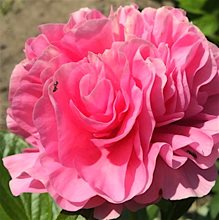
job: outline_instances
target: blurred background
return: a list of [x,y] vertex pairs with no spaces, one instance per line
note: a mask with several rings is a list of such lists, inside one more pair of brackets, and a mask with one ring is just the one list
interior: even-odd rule
[[[35,36],[38,32],[37,25],[45,23],[51,23],[67,22],[70,13],[82,7],[88,7],[100,9],[104,14],[108,15],[111,5],[116,8],[120,5],[126,5],[132,3],[138,4],[140,10],[148,6],[157,8],[162,5],[166,5],[178,7],[185,9],[190,20],[202,30],[209,40],[219,45],[219,0],[144,0],[61,0],[0,0],[0,103],[0,130],[5,130],[6,126],[5,122],[6,110],[8,104],[7,97],[8,87],[11,73],[15,65],[24,58],[23,50],[25,40],[30,37]],[[210,195],[195,201],[187,213],[182,219],[208,220],[209,219],[219,219],[219,185],[217,181],[217,185],[213,190]],[[155,220],[159,214],[155,213],[159,211],[156,208],[152,207],[152,212],[154,211]],[[4,141],[10,145],[9,141],[5,140]],[[1,200],[0,202],[0,209],[1,207]],[[0,215],[1,220],[3,220]]]

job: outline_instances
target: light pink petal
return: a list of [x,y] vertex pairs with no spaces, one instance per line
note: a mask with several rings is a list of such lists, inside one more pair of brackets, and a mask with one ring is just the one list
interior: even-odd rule
[[197,127],[200,128],[201,128],[201,130],[210,136],[212,136],[213,139],[215,144],[217,144],[219,141],[219,116],[215,117],[214,119],[206,121],[206,122],[198,124]]
[[[183,15],[181,10],[168,7],[162,7],[156,10],[155,10],[151,8],[147,8],[142,12],[145,18],[148,27],[150,28],[147,27],[151,33],[152,36],[149,39],[157,45],[161,42],[165,42],[169,45],[171,46],[176,40],[179,36],[183,34],[188,32],[188,25],[186,17]],[[150,37],[150,35],[147,36]]]
[[26,154],[20,154],[9,156],[3,159],[4,166],[8,169],[12,178],[16,178],[17,177],[24,172],[24,171],[29,169],[33,167],[37,160],[39,156],[39,153],[30,153]]
[[[187,81],[186,72],[184,71],[182,72],[178,71],[180,72],[175,72],[175,75],[173,72],[173,80],[175,81],[175,85],[177,94],[177,100],[176,107],[175,111],[178,112],[184,112],[187,108],[189,104],[190,100],[190,91],[189,86]],[[165,94],[164,95],[165,97]]]
[[171,49],[171,55],[175,66],[178,68],[180,67],[179,71],[180,70],[184,70],[186,67],[192,59],[193,56],[194,58],[196,54],[200,44],[201,44],[201,41],[198,35],[193,33],[188,33],[183,36],[175,42]]
[[128,41],[133,37],[136,35],[140,37],[144,29],[144,22],[140,12],[137,10],[138,6],[134,4],[130,5],[132,6],[119,7],[116,12],[111,11],[109,18],[112,20],[113,28],[113,33],[115,41]]
[[12,179],[10,182],[10,187],[12,192],[15,196],[19,195],[24,192],[44,192],[46,191],[45,186],[43,186],[42,182],[36,180],[31,176],[33,167],[37,164],[37,161],[39,157],[40,153],[36,152],[37,153],[26,153],[9,156],[3,159],[4,166],[9,170],[11,177],[12,175]]
[[187,157],[179,156],[175,155],[173,149],[171,148],[173,147],[167,144],[164,144],[161,149],[159,154],[164,161],[165,161],[168,166],[174,169],[178,169],[180,167],[187,161]]
[[23,193],[46,193],[47,191],[47,190],[43,184],[39,181],[34,180],[32,177],[26,178],[18,178],[14,179],[9,182],[10,188],[14,196],[18,196]]
[[63,209],[69,211],[77,211],[81,209],[86,205],[87,201],[85,201],[78,203],[73,203],[66,199],[62,197],[54,191],[54,193],[50,188],[50,191],[49,192],[52,197],[56,203],[57,204]]
[[[52,186],[54,192],[55,191],[62,197],[72,202],[73,203],[78,203],[87,200],[96,195],[96,194],[95,190],[90,187],[87,182],[86,182],[80,177],[79,176],[77,171],[73,168],[64,168],[64,167],[58,170],[57,170],[50,175],[50,185],[49,190]],[[65,187],[63,187],[63,182],[65,182]]]

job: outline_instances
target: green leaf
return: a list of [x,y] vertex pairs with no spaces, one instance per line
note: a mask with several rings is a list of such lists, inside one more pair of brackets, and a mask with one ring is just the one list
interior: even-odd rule
[[135,213],[136,219],[140,220],[143,219],[147,220],[148,219],[149,220],[146,208],[142,208],[144,209],[141,209],[136,212]]
[[205,35],[210,36],[214,36],[215,32],[217,31],[219,27],[218,23],[218,19],[216,15],[214,14],[204,14],[206,15],[199,18],[193,20],[193,23],[199,27]]
[[0,204],[0,213],[1,219],[6,220],[12,220],[7,214],[4,210]]
[[212,192],[219,194],[219,178],[218,176],[215,184],[213,188],[212,187]]
[[194,0],[196,1],[188,0],[178,0],[179,4],[180,7],[184,9],[188,12],[196,14],[202,14],[204,13],[203,8],[207,1],[208,0]]
[[0,131],[0,157],[6,157],[6,156],[15,154],[19,153],[25,148],[30,147],[24,140],[17,136],[13,134],[6,131]]
[[162,199],[157,205],[160,207],[161,215],[161,219],[166,220],[176,220],[184,214],[189,208],[192,204],[194,202],[195,198],[190,198],[186,199],[173,201],[167,200]]
[[118,219],[119,220],[129,220],[130,218],[130,214],[128,213],[131,213],[127,210],[124,210]]
[[219,158],[216,162],[216,166],[218,171],[219,171]]
[[211,200],[209,208],[211,217],[213,218],[211,219],[216,219],[216,218],[219,213],[219,208],[218,210],[219,202],[219,194],[215,194],[217,195],[213,196],[212,200]]
[[86,220],[84,217],[78,214],[76,213],[78,212],[72,213],[74,212],[68,212],[64,210],[62,210],[58,216],[56,220]]
[[43,194],[33,194],[27,193],[20,196],[22,200],[26,212],[30,220],[52,220],[56,219],[60,210],[55,204],[49,195],[45,193]]
[[[219,208],[218,210],[219,202],[219,177],[218,175],[216,183],[212,189],[213,196],[212,196],[209,206],[210,215],[212,219],[216,219],[218,218],[219,220]],[[218,166],[219,162],[218,160],[216,164],[217,165],[217,169],[219,168]]]
[[148,214],[148,218],[149,220],[153,220],[157,217],[159,213],[159,209],[157,205],[150,205],[146,207],[147,213]]

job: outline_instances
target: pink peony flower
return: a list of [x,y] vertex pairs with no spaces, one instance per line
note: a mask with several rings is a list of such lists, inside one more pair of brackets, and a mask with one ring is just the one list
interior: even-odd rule
[[48,192],[60,207],[66,210],[74,211],[84,208],[94,208],[94,216],[99,219],[110,219],[118,217],[124,208],[134,211],[161,198],[176,200],[194,196],[205,196],[214,185],[217,174],[214,164],[219,155],[219,49],[208,41],[196,26],[190,23],[182,10],[166,7],[157,9],[147,8],[140,13],[134,5],[120,8],[106,17],[98,11],[85,8],[73,13],[67,24],[46,24],[40,26],[41,35],[27,40],[25,47],[26,58],[14,68],[11,79],[9,99],[10,103],[7,120],[8,126],[13,132],[24,137],[32,146],[20,154],[4,158],[4,163],[11,175],[10,187],[14,196],[25,192]]

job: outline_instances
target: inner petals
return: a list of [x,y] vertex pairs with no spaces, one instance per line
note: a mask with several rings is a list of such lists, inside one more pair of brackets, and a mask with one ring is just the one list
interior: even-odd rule
[[106,112],[108,105],[109,102],[111,109],[114,97],[112,85],[110,81],[106,79],[101,79],[96,85],[93,90],[89,93],[88,92],[90,91],[87,91],[87,95],[85,95],[86,93],[84,92],[86,89],[89,82],[90,77],[87,75],[82,78],[80,85],[80,89],[82,97],[81,97],[83,102],[86,107],[87,111],[88,112],[92,115],[95,115],[99,113],[103,113]]

